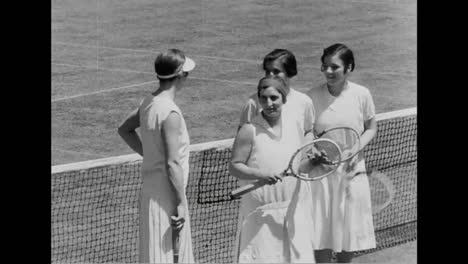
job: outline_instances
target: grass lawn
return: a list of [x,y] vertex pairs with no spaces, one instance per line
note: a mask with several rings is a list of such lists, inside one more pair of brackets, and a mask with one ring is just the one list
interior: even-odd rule
[[197,62],[197,67],[190,76],[185,89],[176,100],[185,115],[192,143],[197,143],[234,137],[240,110],[248,96],[255,91],[255,86],[262,73],[260,65],[264,55],[275,48],[288,48],[297,56],[299,73],[292,81],[292,86],[304,92],[324,81],[319,71],[320,57],[323,48],[337,42],[344,43],[353,48],[358,66],[350,79],[369,88],[372,92],[378,113],[416,106],[416,1],[374,1],[314,0],[269,1],[251,0],[234,1],[144,0],[135,1],[113,0],[53,0],[52,8],[52,165],[68,163],[131,153],[129,149],[117,135],[116,127],[144,96],[156,88],[153,64],[157,52],[173,47],[182,49]]
[[417,241],[412,241],[410,242],[393,247],[371,253],[364,255],[358,257],[353,259],[353,263],[387,263],[410,264],[417,264]]

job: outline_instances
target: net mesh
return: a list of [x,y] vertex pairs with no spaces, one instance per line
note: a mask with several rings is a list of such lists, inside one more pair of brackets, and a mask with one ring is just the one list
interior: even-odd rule
[[[63,166],[52,167],[51,188],[51,258],[53,263],[76,262],[90,262],[94,263],[115,262],[138,263],[138,198],[141,185],[140,171],[141,161],[134,159],[82,167],[76,166],[66,171]],[[386,208],[374,216],[374,224],[377,241],[377,248],[372,250],[357,252],[358,255],[407,242],[417,238],[416,192],[417,158],[416,139],[417,131],[416,108],[395,112],[378,115],[378,135],[366,148],[365,153],[368,170],[376,169],[386,174],[392,181],[396,190],[394,201]],[[231,263],[237,224],[239,200],[231,200],[229,192],[238,187],[237,180],[228,173],[228,162],[230,158],[232,141],[228,141],[225,147],[206,148],[190,152],[190,176],[187,191],[191,221],[194,254],[197,262],[202,263],[212,262],[223,263]]]

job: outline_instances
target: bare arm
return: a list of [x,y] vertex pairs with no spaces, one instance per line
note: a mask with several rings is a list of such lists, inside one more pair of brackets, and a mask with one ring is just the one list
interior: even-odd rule
[[314,135],[313,131],[306,131],[304,142],[304,144],[306,144],[314,140],[315,139],[315,135]]
[[184,188],[183,171],[178,149],[179,145],[179,136],[181,118],[179,114],[175,112],[171,112],[163,123],[162,126],[162,132],[163,142],[165,149],[166,166],[169,180],[171,183],[175,192],[176,207],[173,210],[173,215],[171,218],[171,225],[175,230],[179,230],[183,227],[185,220],[185,215],[187,206],[187,202],[185,198]]
[[281,180],[280,174],[275,174],[269,173],[263,170],[258,169],[247,166],[247,162],[249,158],[253,142],[253,126],[250,124],[244,124],[240,129],[235,139],[233,147],[231,160],[229,166],[229,172],[234,176],[240,179],[249,180],[266,180],[271,183],[275,183],[277,180]]
[[314,136],[313,130],[315,122],[315,109],[313,104],[313,100],[309,98],[309,99],[306,105],[305,110],[304,116],[305,120],[304,119],[305,141],[306,143],[311,141],[315,139],[315,134]]
[[[361,136],[360,139],[360,146],[359,151],[363,150],[375,136],[377,132],[377,123],[375,117],[372,118],[364,122],[364,131]],[[345,169],[348,173],[349,172],[354,170],[358,160],[358,155],[357,155],[346,165]]]
[[139,111],[140,110],[136,109],[131,112],[127,118],[119,125],[118,129],[118,133],[130,148],[142,156],[143,156],[143,149],[142,145],[141,140],[136,130],[140,126],[139,115]]
[[360,150],[364,149],[375,136],[376,136],[377,132],[377,122],[375,117],[372,118],[364,122],[364,131],[360,138],[360,144],[361,142]]
[[184,194],[183,172],[181,164],[178,150],[179,144],[179,136],[180,125],[181,119],[178,113],[172,111],[162,125],[162,132],[163,140],[165,148],[166,165],[170,182],[171,182],[175,190],[176,200],[177,204],[185,203]]
[[[377,123],[375,115],[375,107],[370,93],[367,89],[365,95],[364,93],[362,109],[365,118],[364,125],[364,131],[361,137],[360,142],[361,140],[361,145],[360,150],[364,149],[372,139],[376,136],[377,132]],[[372,119],[367,117],[372,116]]]
[[239,131],[242,126],[246,123],[251,122],[251,121],[255,116],[256,115],[258,110],[257,108],[256,101],[253,99],[251,98],[255,95],[252,95],[248,100],[241,112],[239,125],[238,130]]

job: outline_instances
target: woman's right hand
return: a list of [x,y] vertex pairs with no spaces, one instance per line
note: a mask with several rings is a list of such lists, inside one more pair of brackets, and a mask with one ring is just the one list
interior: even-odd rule
[[258,176],[260,178],[258,179],[264,181],[268,184],[271,185],[277,183],[278,181],[282,181],[282,174],[280,173],[262,172],[260,172]]
[[185,220],[186,206],[182,203],[178,205],[176,209],[176,214],[171,216],[171,224],[172,228],[176,231],[179,231],[183,227]]

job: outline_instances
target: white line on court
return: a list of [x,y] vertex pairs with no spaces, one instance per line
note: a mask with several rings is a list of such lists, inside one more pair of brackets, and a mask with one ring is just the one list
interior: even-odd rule
[[[63,101],[64,100],[87,96],[111,91],[124,89],[156,82],[157,81],[150,81],[152,82],[147,82],[139,84],[136,84],[128,86],[113,88],[94,92],[90,93],[79,94],[67,97],[60,98],[52,100],[51,102]],[[231,81],[227,80],[211,78],[195,77],[191,76],[190,79],[201,80],[213,81],[230,83],[235,84],[253,85],[257,85],[256,83],[248,82]],[[155,73],[124,70],[116,69],[104,68],[100,67],[99,70],[103,70],[123,72],[136,73],[146,74],[150,74],[155,75],[153,74]],[[80,67],[92,69],[97,69],[96,67],[76,65],[71,64],[59,63],[52,63],[53,65],[57,65],[75,67]]]
[[[157,52],[146,50],[141,50],[121,48],[97,46],[95,45],[91,45],[77,44],[61,42],[55,42],[52,44],[63,45],[73,46],[80,47],[84,47],[104,49],[118,50],[127,51],[140,52],[145,53],[160,54]],[[198,57],[217,60],[222,60],[235,61],[244,62],[261,63],[261,61],[252,60],[244,59],[239,59],[219,57],[209,56],[195,55],[190,56],[193,57]],[[372,74],[386,75],[384,74],[391,75],[395,75],[408,76],[412,77],[416,76],[416,73],[406,73],[390,71],[384,71],[380,72],[376,72]],[[319,70],[318,66],[308,65],[303,65],[299,67],[302,69],[315,69]],[[370,71],[365,69],[360,69],[360,71],[365,72]],[[123,69],[118,71],[124,71]]]
[[55,99],[54,99],[51,101],[52,103],[65,100],[91,95],[103,93],[111,91],[120,90],[144,85],[157,82],[158,81],[151,81],[149,82],[141,83],[129,85],[127,86],[119,87],[103,90],[98,91],[89,93],[81,94],[79,94],[71,96]]
[[156,54],[159,54],[159,52],[155,52],[147,50],[143,50],[131,49],[123,48],[109,47],[93,45],[79,44],[70,43],[62,42],[54,42],[51,44],[56,45],[62,45],[78,47],[93,48],[105,49],[120,50],[125,51],[140,52]]
[[[395,75],[406,76],[415,77],[417,74],[413,72],[406,72],[388,71],[384,71],[370,72],[374,70],[373,69],[367,68],[363,68],[356,70],[356,72],[369,74],[384,75]],[[315,66],[311,65],[302,65],[304,66],[300,66],[299,70],[305,69],[309,70],[313,70],[317,73],[321,72],[320,71],[320,67]]]
[[[52,63],[53,65],[57,65],[73,67],[77,67],[77,68],[81,67],[90,69],[101,70],[114,71],[119,72],[138,73],[143,74],[147,74],[156,75],[152,72],[145,72],[128,70],[118,69],[107,68],[99,67],[99,69],[95,67],[91,66],[85,66],[77,65],[62,63]],[[190,76],[190,79],[215,81],[231,83],[238,84],[257,85],[257,84],[249,82],[244,82],[225,80],[224,79],[208,78]]]
[[[63,45],[79,47],[106,49],[117,50],[148,53],[154,54],[158,54],[161,52],[157,52],[148,50],[141,50],[133,49],[119,48],[102,46],[90,45],[81,44],[77,44],[62,42],[54,42],[51,44],[59,45]],[[197,57],[210,59],[219,60],[237,61],[242,62],[257,63],[261,63],[261,61],[245,59],[226,58],[224,57],[207,56],[199,55],[192,55],[189,57]]]
[[[89,66],[77,65],[65,63],[54,63],[54,62],[51,64],[56,65],[66,66],[73,67],[81,67],[91,69],[95,69],[120,72],[136,73],[145,74],[149,74],[154,75],[154,72],[147,72],[130,70],[113,68],[106,68],[100,67],[98,68],[94,66]],[[396,75],[414,77],[417,75],[414,73],[405,73],[390,71],[383,71],[381,72],[372,73],[372,74],[385,75]],[[214,79],[204,78],[206,79],[195,77],[191,77],[191,79],[212,80],[217,81],[221,81],[235,83],[243,83],[241,82],[235,82],[226,80],[218,79]],[[369,70],[362,69],[360,72],[364,73],[368,73]],[[313,69],[316,67],[309,66],[305,66],[302,68],[306,68]],[[251,83],[245,83],[248,84],[253,84]]]
[[[61,101],[74,98],[87,96],[89,95],[98,94],[111,91],[124,89],[156,82],[155,80],[148,82],[121,87],[113,88],[94,92],[90,93],[79,94],[67,97],[65,97],[53,100],[51,101],[54,102]],[[234,84],[238,84],[251,85],[255,86],[258,83],[248,82],[232,81],[228,80],[212,78],[208,78],[198,77],[191,76],[190,79],[201,80],[223,82]],[[99,70],[103,70],[121,72],[135,73],[144,74],[148,74],[155,75],[151,72],[145,72],[126,70],[118,69],[104,68],[100,67]],[[96,67],[76,65],[71,64],[59,63],[51,63],[54,65],[58,65],[74,67],[80,67],[92,69],[97,69]],[[398,97],[382,95],[373,94],[373,97],[380,97],[389,98],[393,99]],[[307,88],[296,86],[296,88],[303,89],[307,89]],[[387,74],[391,74],[389,71]],[[399,73],[393,73],[397,75]],[[305,80],[301,82],[306,82]],[[302,81],[297,81],[300,82]]]
[[416,77],[417,74],[416,73],[404,72],[386,71],[376,72],[370,72],[370,70],[361,70],[360,72],[368,74],[388,75],[408,76],[409,77]]
[[198,55],[194,55],[191,57],[197,57],[210,59],[219,60],[237,61],[240,62],[247,62],[251,63],[260,64],[261,62],[261,61],[245,59],[237,59],[233,58],[217,57],[212,56]]
[[54,65],[67,66],[71,67],[75,67],[79,68],[80,67],[89,69],[100,70],[112,71],[121,72],[133,73],[148,74],[155,75],[154,72],[147,72],[128,70],[122,69],[108,68],[98,67],[100,68],[93,66],[86,66],[78,65],[63,63],[51,63]]
[[[52,148],[51,150],[59,151],[64,152],[75,154],[82,154],[90,156],[92,156],[96,157],[96,153],[92,153],[86,152],[76,151],[68,150],[57,148]],[[97,155],[100,157],[102,156]]]
[[248,82],[232,81],[220,79],[207,78],[199,77],[188,77],[192,79],[202,80],[215,81],[220,82],[224,82],[228,83],[237,84],[254,85],[257,85],[257,83]]

